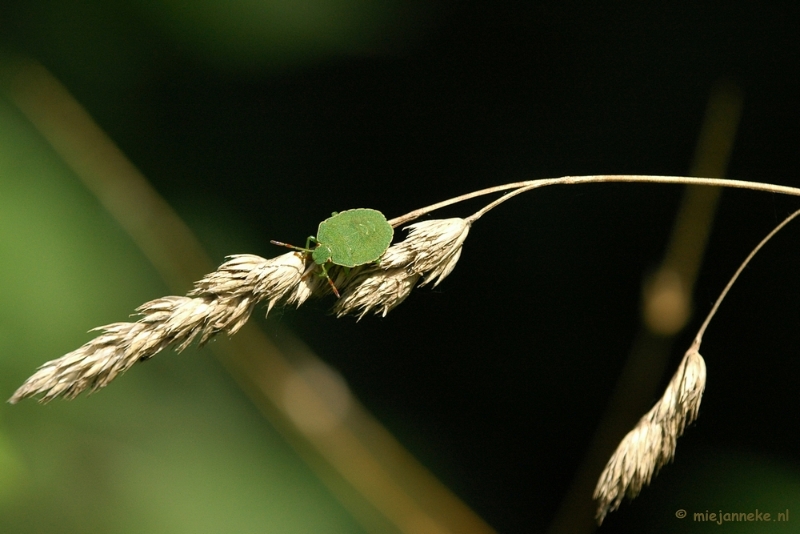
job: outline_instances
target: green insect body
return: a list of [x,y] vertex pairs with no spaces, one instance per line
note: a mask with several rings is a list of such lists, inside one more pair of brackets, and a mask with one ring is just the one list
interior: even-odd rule
[[[335,213],[329,218],[319,224],[317,236],[309,236],[304,249],[273,240],[272,243],[311,254],[313,261],[320,266],[323,274],[327,279],[337,297],[341,296],[327,272],[329,264],[350,268],[377,261],[388,248],[393,237],[393,228],[382,213],[373,209],[361,208]],[[317,245],[312,249],[312,243]]]

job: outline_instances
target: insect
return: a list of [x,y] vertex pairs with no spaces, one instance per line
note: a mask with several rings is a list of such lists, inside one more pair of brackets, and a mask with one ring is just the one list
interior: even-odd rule
[[[308,237],[304,248],[273,240],[270,243],[310,254],[314,262],[321,266],[322,274],[328,281],[335,295],[339,298],[340,294],[327,272],[331,264],[349,268],[377,261],[388,248],[393,237],[393,228],[382,213],[373,209],[361,208],[332,213],[331,217],[321,222],[318,228],[317,235]],[[317,245],[310,249],[312,243]]]

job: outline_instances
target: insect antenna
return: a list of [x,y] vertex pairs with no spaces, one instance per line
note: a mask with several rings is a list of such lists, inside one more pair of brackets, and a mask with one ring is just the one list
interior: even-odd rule
[[286,243],[274,240],[269,241],[275,245],[281,246],[299,251],[306,252],[306,253],[310,252],[310,250],[306,248],[299,247]]

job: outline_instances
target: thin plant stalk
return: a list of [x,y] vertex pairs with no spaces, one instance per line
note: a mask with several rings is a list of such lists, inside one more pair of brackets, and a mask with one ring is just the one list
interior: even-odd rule
[[590,175],[586,176],[570,176],[558,178],[549,178],[516,182],[492,187],[465,194],[418,209],[388,221],[393,227],[397,227],[439,209],[471,199],[499,192],[513,190],[494,201],[469,217],[470,223],[478,220],[481,216],[495,207],[519,194],[542,187],[553,185],[568,185],[594,183],[648,183],[671,184],[686,184],[738,188],[796,196],[800,196],[800,188],[758,182],[717,178],[704,178],[673,176],[641,175]]
[[769,241],[783,228],[800,214],[800,210],[796,210],[777,226],[766,236],[762,240],[750,253],[731,278],[719,296],[711,310],[695,336],[692,346],[698,351],[704,334],[712,319],[716,313],[720,305],[740,275],[749,263],[765,244]]

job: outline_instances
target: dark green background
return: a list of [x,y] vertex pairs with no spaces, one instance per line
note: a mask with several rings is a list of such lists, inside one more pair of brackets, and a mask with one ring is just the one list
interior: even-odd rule
[[[710,92],[723,79],[742,88],[745,103],[727,177],[800,186],[800,10],[794,2],[520,2],[369,2],[356,0],[199,2],[7,0],[0,5],[0,52],[34,57],[58,77],[201,237],[218,262],[232,253],[278,254],[268,240],[302,241],[332,211],[358,207],[378,208],[389,217],[481,187],[540,177],[606,173],[687,174]],[[436,289],[421,288],[386,318],[334,319],[325,300],[271,316],[291,328],[343,375],[359,399],[427,466],[500,532],[535,532],[547,528],[586,446],[637,330],[641,277],[660,261],[681,192],[679,187],[617,184],[555,188],[524,195],[491,213],[472,229],[456,271]],[[0,408],[0,532],[354,532],[359,528],[247,402],[207,352],[191,350],[179,356],[166,352],[93,397],[41,407],[30,401]],[[800,463],[797,446],[800,292],[799,227],[790,225],[747,269],[705,336],[708,385],[698,421],[679,442],[677,458],[639,499],[608,518],[605,532],[682,531],[693,527],[674,518],[674,510],[800,510]],[[6,99],[1,101],[3,172],[0,178],[0,355],[2,395],[8,396],[38,365],[86,342],[88,328],[123,319],[138,305],[166,291],[142,256]],[[795,199],[744,191],[724,192],[695,295],[697,314],[674,352],[673,369],[707,310],[748,250],[799,203]],[[481,202],[443,211],[443,216],[469,215]]]

